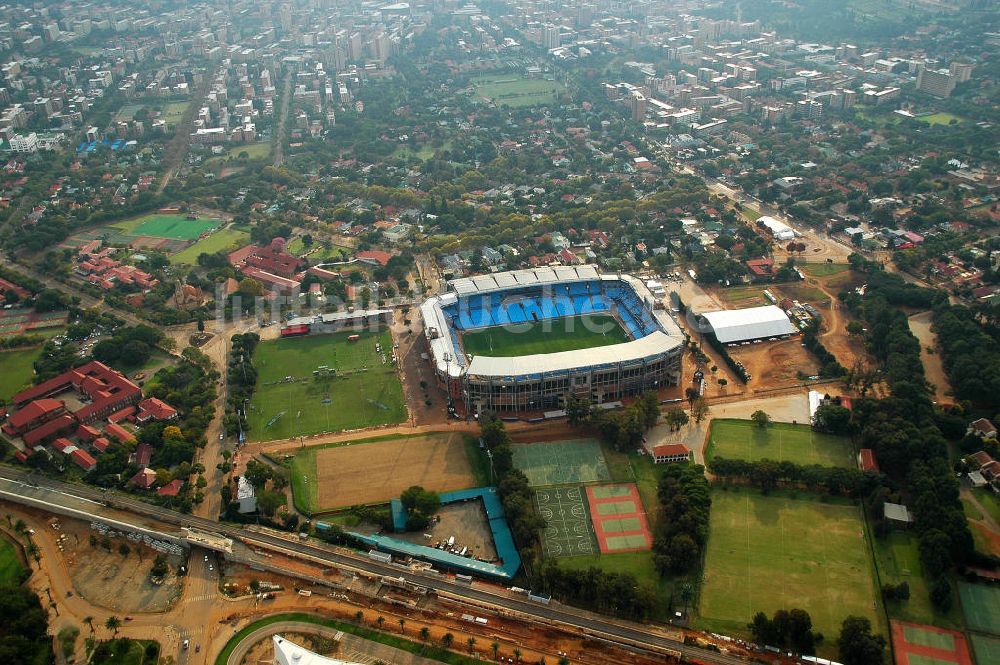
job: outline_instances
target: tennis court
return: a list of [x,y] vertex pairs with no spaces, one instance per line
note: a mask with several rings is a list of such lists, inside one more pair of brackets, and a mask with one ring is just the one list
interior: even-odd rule
[[598,441],[590,439],[546,443],[516,444],[511,446],[515,466],[526,474],[530,487],[542,487],[558,485],[575,485],[588,483],[605,482],[610,480],[610,474]]
[[582,487],[568,487],[543,489],[535,491],[535,503],[539,514],[546,522],[546,527],[542,532],[542,543],[547,556],[558,557],[584,555],[592,555],[596,553],[594,530],[588,518],[587,507]]
[[1000,663],[1000,639],[978,634],[972,634],[971,639],[973,650],[978,663]]
[[896,654],[896,662],[900,665],[974,665],[966,638],[961,632],[943,629],[932,626],[892,620],[892,644]]
[[600,551],[605,554],[632,551],[645,551],[651,549],[652,539],[645,513],[637,487],[632,484],[587,487],[587,500],[590,506],[592,523]]
[[1000,636],[1000,587],[975,584],[959,581],[959,593],[968,628]]

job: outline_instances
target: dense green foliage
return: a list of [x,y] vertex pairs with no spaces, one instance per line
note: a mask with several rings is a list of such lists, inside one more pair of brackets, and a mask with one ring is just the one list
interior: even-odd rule
[[30,590],[21,586],[0,586],[0,663],[22,663],[26,665],[47,665],[53,662],[51,640],[47,634],[48,622],[47,610],[43,609],[40,598]]

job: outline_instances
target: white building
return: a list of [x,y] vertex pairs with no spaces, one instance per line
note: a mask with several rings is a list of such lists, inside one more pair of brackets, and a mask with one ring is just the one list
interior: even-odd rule
[[238,512],[244,514],[256,512],[257,508],[257,501],[253,485],[243,476],[237,477],[237,485],[234,500],[238,505]]
[[769,216],[762,216],[757,221],[758,225],[762,225],[769,230],[776,241],[781,241],[794,239],[795,235],[795,231],[790,227],[776,219]]
[[12,135],[9,141],[11,150],[20,153],[34,153],[38,151],[38,138],[35,132],[25,135]]
[[274,652],[274,661],[276,665],[359,665],[348,661],[325,657],[310,651],[289,641],[278,635],[272,637]]
[[789,319],[786,313],[776,305],[765,306],[745,309],[710,312],[701,315],[708,322],[719,341],[725,344],[779,337],[794,334],[799,332]]

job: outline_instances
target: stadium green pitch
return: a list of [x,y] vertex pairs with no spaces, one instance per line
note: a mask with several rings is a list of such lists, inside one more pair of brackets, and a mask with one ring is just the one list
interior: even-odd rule
[[613,316],[605,314],[590,314],[585,316],[569,317],[546,321],[498,326],[467,332],[461,337],[465,353],[474,356],[481,355],[491,357],[511,357],[586,349],[621,343],[629,341],[628,335],[617,320]]

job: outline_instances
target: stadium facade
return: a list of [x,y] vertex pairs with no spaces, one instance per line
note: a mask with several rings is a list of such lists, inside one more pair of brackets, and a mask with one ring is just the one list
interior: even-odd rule
[[[601,275],[595,266],[533,268],[449,281],[448,292],[428,299],[420,306],[429,356],[439,383],[446,389],[451,400],[472,414],[487,410],[502,412],[561,410],[570,396],[588,399],[597,405],[680,382],[681,358],[687,337],[642,281],[628,275]],[[613,317],[629,337],[626,342],[585,349],[509,357],[471,356],[463,350],[462,334],[499,326],[515,332],[521,326],[539,324],[555,331],[561,320],[574,319],[571,325],[587,325],[587,316]]]

